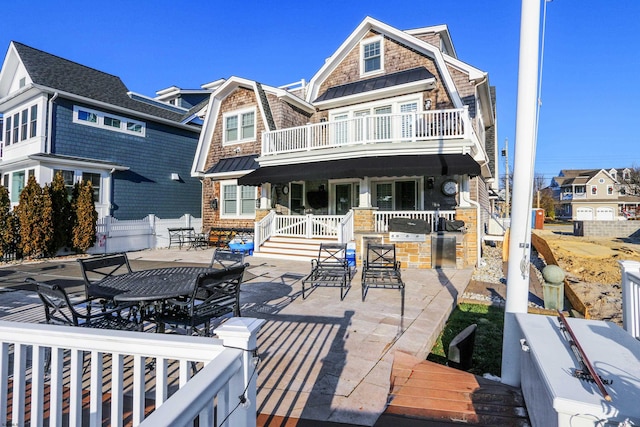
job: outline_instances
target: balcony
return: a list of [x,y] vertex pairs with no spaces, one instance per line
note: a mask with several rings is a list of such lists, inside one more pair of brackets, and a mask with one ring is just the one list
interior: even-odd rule
[[[323,150],[351,147],[357,151],[358,147],[374,144],[395,144],[391,146],[382,146],[376,148],[400,149],[409,146],[409,143],[427,143],[423,147],[437,153],[475,153],[482,150],[472,139],[474,133],[467,107],[457,109],[391,114],[369,115],[343,120],[323,122],[262,133],[262,157],[291,153],[309,153],[314,152],[321,154]],[[370,146],[360,148],[369,150]]]

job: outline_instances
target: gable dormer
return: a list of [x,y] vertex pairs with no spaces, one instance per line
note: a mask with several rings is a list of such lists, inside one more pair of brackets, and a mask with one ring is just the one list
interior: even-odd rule
[[0,72],[0,100],[15,93],[26,87],[31,85],[33,82],[19,56],[13,42],[11,42],[4,61],[2,69]]

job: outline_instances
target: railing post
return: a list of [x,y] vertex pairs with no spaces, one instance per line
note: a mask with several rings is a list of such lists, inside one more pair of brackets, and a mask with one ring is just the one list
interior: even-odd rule
[[307,214],[306,217],[306,222],[305,226],[306,230],[305,237],[309,239],[313,238],[313,214]]
[[[640,339],[640,279],[640,262],[627,260],[618,261],[622,270],[622,300],[623,328],[635,338]],[[635,280],[630,280],[629,273],[636,273]]]
[[261,327],[265,320],[261,319],[236,317],[230,319],[213,332],[222,340],[225,347],[244,349],[243,358],[243,362],[244,382],[246,403],[242,409],[238,409],[243,413],[239,415],[240,420],[237,425],[250,426],[255,426],[257,422],[257,407],[256,403],[257,397],[257,372],[259,360],[257,349],[257,335]]
[[260,222],[255,221],[257,222],[254,222],[254,252],[259,252],[259,248],[261,243],[261,232]]

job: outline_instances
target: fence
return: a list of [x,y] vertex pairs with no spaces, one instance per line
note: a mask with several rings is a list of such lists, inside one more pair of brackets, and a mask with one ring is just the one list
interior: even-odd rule
[[98,254],[161,248],[169,246],[169,237],[168,228],[192,227],[196,231],[200,231],[202,227],[202,219],[186,214],[180,218],[174,219],[161,219],[150,213],[146,218],[138,220],[121,220],[108,216],[99,220],[96,231],[97,240],[95,245],[86,252],[93,254]]

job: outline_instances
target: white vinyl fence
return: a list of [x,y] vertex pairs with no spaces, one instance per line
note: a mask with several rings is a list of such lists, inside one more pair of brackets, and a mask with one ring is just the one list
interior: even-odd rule
[[176,219],[161,219],[152,214],[144,218],[139,220],[118,220],[110,216],[104,217],[98,221],[96,232],[97,240],[95,245],[86,252],[93,254],[98,254],[162,248],[169,246],[168,228],[187,228],[191,227],[197,232],[202,232],[202,219],[186,214]]
[[622,271],[622,285],[623,325],[624,329],[637,339],[640,339],[640,262],[627,260],[619,261]]

